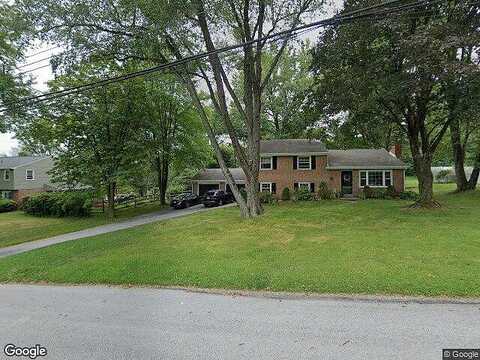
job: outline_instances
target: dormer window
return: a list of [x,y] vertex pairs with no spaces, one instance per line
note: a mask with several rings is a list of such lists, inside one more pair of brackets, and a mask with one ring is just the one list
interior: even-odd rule
[[261,157],[260,162],[260,169],[263,170],[272,170],[273,168],[273,161],[272,157]]
[[30,181],[34,180],[34,170],[32,169],[27,169],[26,172],[26,180]]
[[4,172],[4,179],[5,181],[9,181],[10,177],[10,174],[8,169],[5,169]]

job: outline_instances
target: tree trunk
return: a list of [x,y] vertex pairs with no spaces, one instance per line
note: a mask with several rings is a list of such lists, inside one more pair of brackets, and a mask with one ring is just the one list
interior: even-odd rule
[[472,173],[468,182],[468,190],[474,190],[476,189],[480,174],[480,144],[476,156]]
[[417,158],[415,162],[415,168],[417,176],[419,183],[419,191],[420,197],[418,203],[423,207],[431,207],[434,202],[433,197],[433,175],[431,169],[431,160],[420,155]]
[[460,124],[458,119],[454,118],[455,119],[451,119],[450,127],[450,131],[454,162],[455,168],[455,175],[457,188],[457,192],[462,192],[468,190],[468,183],[464,167],[465,163],[465,148],[462,143],[461,138]]
[[420,114],[410,113],[407,118],[407,130],[415,170],[419,185],[419,200],[411,207],[432,208],[438,207],[441,205],[433,199],[433,175],[431,169],[433,151],[431,142],[428,138],[424,120],[425,118],[424,114]]
[[166,194],[168,183],[168,161],[162,156],[158,156],[156,159],[157,180],[157,184],[159,191],[159,196],[161,206],[166,204]]
[[115,182],[109,182],[107,186],[107,209],[106,213],[108,218],[112,218],[114,217],[115,209],[115,189],[116,185]]

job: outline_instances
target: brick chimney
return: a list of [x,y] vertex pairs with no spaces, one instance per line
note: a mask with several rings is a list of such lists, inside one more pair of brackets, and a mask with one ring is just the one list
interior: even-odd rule
[[390,154],[391,154],[396,157],[400,159],[402,155],[402,148],[401,144],[397,143],[393,144],[390,149]]

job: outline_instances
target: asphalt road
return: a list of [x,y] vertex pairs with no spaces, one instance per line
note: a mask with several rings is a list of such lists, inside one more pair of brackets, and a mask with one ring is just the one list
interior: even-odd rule
[[[69,233],[45,239],[22,243],[21,244],[0,248],[0,258],[5,257],[48,246],[65,242],[117,231],[155,222],[175,218],[181,217],[200,212],[213,210],[219,207],[207,208],[200,204],[184,209],[177,210],[170,208],[138,216],[121,221]],[[236,206],[234,204],[229,204],[222,207]]]
[[480,304],[431,304],[321,299],[279,299],[194,293],[180,290],[91,287],[72,287],[13,285],[0,285],[0,337],[3,347],[9,343],[21,346],[40,344],[46,347],[48,352],[46,359],[143,359],[363,359],[399,359],[440,360],[442,348],[457,347],[478,348],[480,344]]

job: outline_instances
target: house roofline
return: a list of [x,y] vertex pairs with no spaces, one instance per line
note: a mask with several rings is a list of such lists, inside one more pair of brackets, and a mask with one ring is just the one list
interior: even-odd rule
[[260,153],[261,158],[262,157],[275,156],[309,156],[324,155],[328,155],[328,152],[326,151],[322,152],[301,152],[281,153]]
[[51,159],[51,157],[47,156],[45,157],[31,161],[27,163],[22,164],[14,167],[1,167],[0,165],[0,170],[6,170],[4,169],[14,170],[20,167],[22,167],[30,165],[39,161],[45,160],[47,159]]
[[327,166],[326,169],[329,170],[383,170],[396,169],[400,169],[404,170],[408,168],[406,165],[400,165],[392,166],[386,165],[388,166]]

